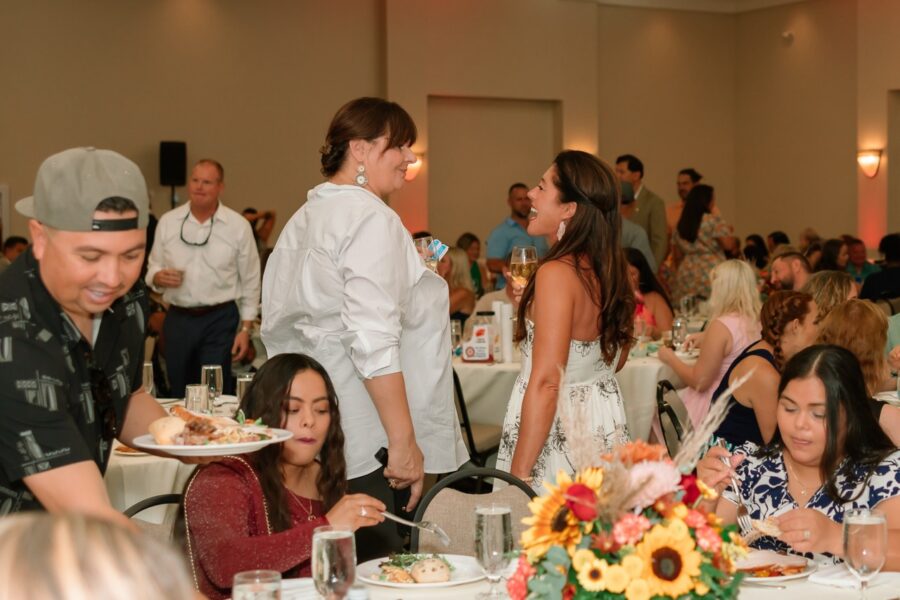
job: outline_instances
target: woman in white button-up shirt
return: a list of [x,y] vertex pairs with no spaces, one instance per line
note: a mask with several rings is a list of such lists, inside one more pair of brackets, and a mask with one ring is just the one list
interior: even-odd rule
[[[371,493],[393,508],[392,489],[410,488],[409,511],[421,496],[424,472],[439,473],[455,470],[469,458],[461,438],[452,393],[447,286],[443,280],[425,267],[397,214],[381,199],[402,186],[407,166],[416,160],[409,147],[416,139],[416,126],[400,105],[375,98],[361,98],[344,105],[332,120],[322,152],[322,171],[328,180],[309,191],[307,201],[286,224],[267,264],[262,293],[262,338],[269,356],[287,352],[307,353],[322,363],[333,380],[340,402],[350,491]],[[382,536],[357,544],[362,553],[396,549],[399,542],[394,526],[387,524],[364,533]],[[389,463],[383,474],[374,454],[383,446],[389,449]]]

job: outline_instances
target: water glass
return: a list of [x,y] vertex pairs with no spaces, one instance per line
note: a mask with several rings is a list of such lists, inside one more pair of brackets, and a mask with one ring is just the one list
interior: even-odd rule
[[518,286],[524,288],[537,268],[538,260],[536,246],[514,246],[510,258],[510,279]]
[[680,308],[681,316],[686,319],[690,317],[694,314],[695,306],[696,301],[694,296],[690,295],[681,298],[680,303]]
[[672,343],[675,350],[679,351],[682,349],[688,334],[688,329],[687,320],[682,317],[678,317],[673,321],[672,330]]
[[492,504],[476,507],[475,556],[483,570],[490,584],[490,591],[478,595],[479,599],[487,600],[503,598],[502,591],[498,589],[498,584],[512,557],[513,541],[510,506]]
[[248,389],[253,380],[253,374],[245,374],[237,376],[236,385],[236,396],[239,403],[242,401],[247,389]]
[[204,384],[188,384],[185,389],[185,407],[189,410],[198,413],[207,414],[211,413],[210,389]]
[[430,247],[434,239],[430,236],[415,239],[414,242],[416,249],[422,258],[427,268],[437,273],[437,265],[438,261],[431,247]]
[[456,319],[450,320],[450,330],[452,353],[455,357],[461,355],[462,331],[462,322]]
[[343,598],[355,580],[355,570],[356,562],[355,539],[353,533],[348,530],[337,529],[331,526],[323,526],[315,529],[313,535],[311,565],[312,575],[317,592],[327,600],[334,600]]
[[148,361],[143,363],[142,378],[142,386],[145,392],[151,395],[154,395],[154,375],[152,362]]
[[865,600],[868,581],[879,572],[885,563],[887,552],[887,523],[884,513],[867,509],[853,509],[845,512],[843,524],[843,538],[844,560],[850,571],[856,576],[860,583],[860,599]]
[[238,573],[234,575],[231,600],[281,600],[281,575],[278,571],[270,570],[252,570]]
[[201,367],[201,384],[206,385],[209,390],[210,401],[213,402],[223,393],[223,374],[221,365],[205,365]]

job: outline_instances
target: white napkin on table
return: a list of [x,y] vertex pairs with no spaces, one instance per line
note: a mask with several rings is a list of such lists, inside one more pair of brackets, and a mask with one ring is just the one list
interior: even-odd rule
[[[858,589],[859,585],[858,580],[848,568],[843,564],[835,564],[837,565],[821,566],[813,573],[808,577],[811,583],[849,589]],[[883,572],[878,574],[869,581],[868,587],[872,587],[889,584],[900,588],[900,572]]]

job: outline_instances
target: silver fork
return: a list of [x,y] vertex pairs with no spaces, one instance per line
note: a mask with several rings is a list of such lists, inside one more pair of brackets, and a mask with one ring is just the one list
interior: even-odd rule
[[[725,464],[729,471],[730,478],[738,501],[737,513],[736,518],[742,535],[746,535],[749,532],[753,531],[752,523],[747,506],[745,504],[740,493],[741,489],[738,481],[731,467],[730,459],[721,456],[721,461]],[[724,440],[720,439],[718,443],[720,447],[726,448]]]
[[430,532],[438,537],[442,544],[447,548],[450,544],[451,540],[447,533],[437,524],[429,521],[422,521],[416,522],[405,519],[384,510],[381,515],[388,519],[411,527],[415,527],[421,530]]

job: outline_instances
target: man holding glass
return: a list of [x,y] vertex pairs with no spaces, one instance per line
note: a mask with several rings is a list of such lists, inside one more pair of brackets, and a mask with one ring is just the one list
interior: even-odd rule
[[546,239],[540,236],[530,236],[527,232],[528,221],[532,206],[531,200],[527,197],[528,187],[523,183],[514,183],[509,188],[507,201],[511,210],[511,214],[491,232],[487,242],[487,268],[497,276],[495,289],[500,290],[506,285],[506,279],[503,273],[508,258],[514,246],[532,246],[536,248],[538,258],[544,257],[548,250],[548,245]]
[[43,508],[55,512],[82,512],[125,523],[129,522],[111,506],[102,478],[114,437],[129,445],[165,412],[155,400],[141,388],[147,301],[145,286],[139,280],[146,241],[148,202],[145,182],[136,164],[112,151],[77,147],[49,157],[39,168],[33,196],[17,202],[16,209],[27,218],[33,246],[0,276],[0,515]]
[[245,358],[250,347],[250,331],[257,316],[260,294],[260,263],[256,244],[250,224],[242,215],[221,203],[219,197],[224,188],[224,170],[219,162],[205,158],[194,165],[189,182],[189,202],[168,212],[159,220],[145,280],[154,290],[163,293],[163,301],[170,305],[163,328],[167,368],[172,396],[183,397],[186,384],[199,383],[201,366],[222,365],[225,393],[234,393],[234,383],[231,374],[231,362]]

